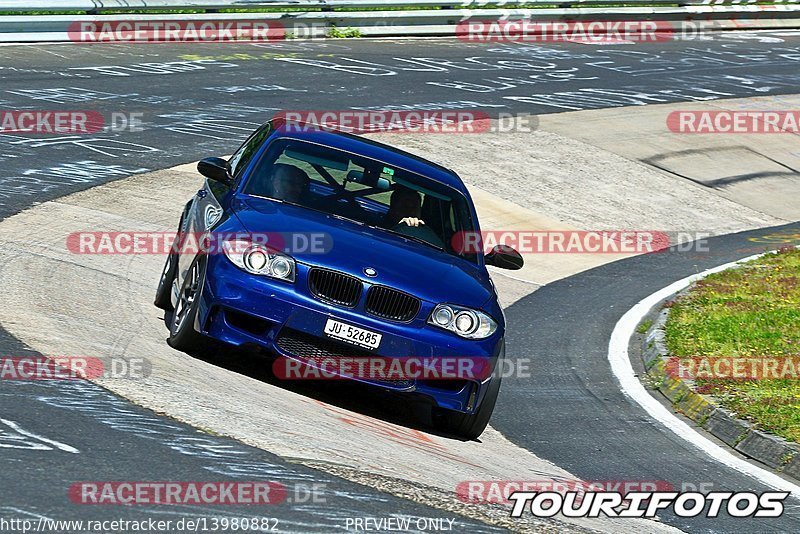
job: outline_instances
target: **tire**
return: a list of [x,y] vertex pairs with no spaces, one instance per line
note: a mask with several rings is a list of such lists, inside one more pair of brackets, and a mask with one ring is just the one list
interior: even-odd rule
[[166,311],[173,311],[173,306],[171,302],[171,295],[172,287],[176,274],[178,263],[178,255],[175,253],[170,253],[167,257],[157,289],[154,301],[155,306]]
[[499,375],[493,378],[485,395],[477,411],[472,415],[445,409],[435,409],[433,415],[434,426],[439,430],[469,441],[477,439],[484,431],[488,424],[493,412],[499,394],[501,379]]
[[[172,287],[177,271],[179,257],[177,252],[171,252],[167,257],[157,289],[154,301],[155,306],[166,311],[173,311],[173,306],[171,302],[171,295]],[[183,214],[179,220],[178,231],[179,237],[183,228],[184,218]]]
[[169,345],[178,350],[189,352],[195,351],[203,346],[205,337],[194,329],[194,323],[198,312],[207,258],[202,256],[197,256],[189,268],[178,296],[178,301],[170,321],[170,335],[168,339]]

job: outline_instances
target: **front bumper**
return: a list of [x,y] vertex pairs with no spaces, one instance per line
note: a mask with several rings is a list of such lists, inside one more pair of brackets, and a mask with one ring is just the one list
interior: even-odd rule
[[[352,309],[329,304],[314,297],[308,289],[308,266],[298,263],[295,283],[289,283],[243,272],[221,255],[208,256],[208,266],[195,328],[209,337],[234,345],[256,345],[280,356],[307,363],[306,354],[298,354],[298,347],[334,347],[341,353],[397,358],[465,357],[486,359],[490,369],[495,369],[498,360],[505,357],[502,328],[485,340],[467,340],[427,324],[427,319],[435,304],[424,302],[416,318],[408,323],[398,323],[371,316],[363,309],[364,298]],[[379,381],[360,378],[348,378],[386,389],[425,397],[439,407],[472,414],[481,403],[490,380],[497,379],[490,376],[485,379]],[[379,349],[369,351],[329,338],[322,333],[329,318],[382,334]]]

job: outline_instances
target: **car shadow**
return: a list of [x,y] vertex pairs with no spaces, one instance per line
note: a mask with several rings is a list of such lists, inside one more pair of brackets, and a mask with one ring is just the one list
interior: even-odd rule
[[[440,430],[433,426],[431,404],[417,398],[409,403],[409,395],[385,390],[379,387],[351,380],[285,380],[274,375],[273,364],[279,357],[255,345],[238,347],[207,338],[207,346],[187,354],[207,363],[333,406],[447,439],[458,441],[468,441],[463,438]],[[163,319],[167,325],[171,319],[171,313],[166,311]]]

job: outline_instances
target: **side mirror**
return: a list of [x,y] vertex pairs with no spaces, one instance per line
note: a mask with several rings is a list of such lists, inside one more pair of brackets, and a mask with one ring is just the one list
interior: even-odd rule
[[232,179],[229,173],[227,161],[221,158],[211,157],[200,161],[197,166],[198,171],[204,176],[208,178],[222,183],[228,185],[232,184]]
[[522,268],[524,264],[524,260],[520,254],[512,247],[505,245],[496,245],[485,257],[485,261],[487,265],[491,265],[500,268],[512,270],[517,270]]

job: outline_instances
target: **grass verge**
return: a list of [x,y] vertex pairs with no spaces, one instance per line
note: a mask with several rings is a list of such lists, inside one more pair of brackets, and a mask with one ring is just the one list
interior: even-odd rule
[[[699,282],[688,292],[672,302],[670,314],[666,326],[666,343],[671,354],[678,357],[778,359],[778,369],[785,369],[792,359],[800,358],[800,249],[786,248],[775,254],[771,254],[726,271],[712,275]],[[711,379],[696,379],[696,388],[699,393],[709,394],[722,406],[731,410],[739,417],[754,422],[759,428],[800,443],[800,368],[793,376],[782,372],[789,378]]]

